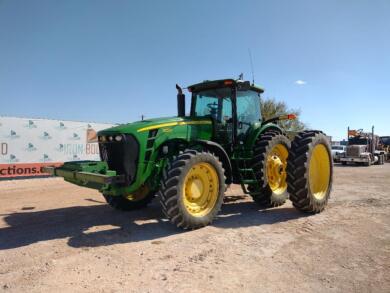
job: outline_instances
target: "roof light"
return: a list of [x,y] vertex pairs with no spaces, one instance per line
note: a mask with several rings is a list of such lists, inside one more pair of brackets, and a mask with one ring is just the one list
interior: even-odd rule
[[297,118],[295,114],[286,114],[288,115],[283,115],[279,116],[279,120],[293,120]]

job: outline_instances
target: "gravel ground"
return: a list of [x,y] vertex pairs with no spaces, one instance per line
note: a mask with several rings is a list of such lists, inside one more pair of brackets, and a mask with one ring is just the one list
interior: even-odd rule
[[308,215],[296,211],[289,202],[282,207],[261,211],[252,200],[243,194],[238,186],[233,186],[227,193],[222,212],[212,225],[195,231],[181,232],[164,219],[157,202],[145,209],[133,212],[116,212],[106,205],[98,192],[69,184],[58,178],[5,181],[0,182],[0,289],[9,292],[51,292],[55,291],[70,292],[80,291],[95,292],[301,292],[390,292],[390,163],[381,166],[361,167],[349,167],[335,166],[333,193],[327,209],[322,214]]

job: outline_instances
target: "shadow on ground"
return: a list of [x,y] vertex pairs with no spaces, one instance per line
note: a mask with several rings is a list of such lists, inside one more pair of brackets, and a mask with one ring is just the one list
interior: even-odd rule
[[[120,243],[126,243],[157,239],[175,234],[187,233],[175,227],[162,215],[159,204],[155,201],[147,208],[130,212],[123,212],[115,211],[105,204],[99,204],[91,206],[79,206],[33,212],[25,211],[5,215],[4,220],[9,226],[4,228],[0,228],[0,250],[16,248],[43,241],[55,239],[69,238],[68,243],[71,247],[90,247],[105,246]],[[292,208],[281,208],[262,210],[252,201],[241,201],[244,196],[227,196],[221,212],[211,226],[221,228],[236,228],[261,225],[287,221],[306,216]],[[110,229],[99,230],[103,226]]]

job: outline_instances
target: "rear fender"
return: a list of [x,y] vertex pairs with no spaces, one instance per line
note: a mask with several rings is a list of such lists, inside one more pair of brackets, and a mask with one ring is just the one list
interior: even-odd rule
[[248,138],[246,142],[246,148],[248,149],[252,149],[259,136],[265,132],[271,130],[277,131],[281,133],[285,134],[285,132],[282,128],[277,125],[273,123],[268,123],[264,125],[263,125],[255,130]]

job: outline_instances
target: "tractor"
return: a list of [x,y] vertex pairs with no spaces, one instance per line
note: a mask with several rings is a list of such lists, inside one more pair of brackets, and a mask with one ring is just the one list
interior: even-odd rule
[[176,84],[178,116],[167,118],[149,119],[117,126],[98,132],[98,139],[101,161],[86,161],[66,162],[60,167],[47,167],[44,171],[55,176],[62,176],[66,181],[83,186],[98,189],[111,207],[120,210],[132,210],[144,207],[155,198],[159,199],[163,213],[176,226],[185,229],[196,229],[210,224],[217,215],[224,200],[224,193],[230,184],[240,184],[244,193],[249,194],[261,208],[277,207],[283,205],[289,197],[296,209],[310,213],[317,213],[323,211],[328,201],[332,186],[333,166],[329,140],[323,132],[315,130],[308,130],[297,133],[293,139],[289,139],[285,131],[278,124],[278,120],[295,119],[295,115],[284,115],[265,120],[261,117],[260,96],[265,90],[252,83],[239,79],[224,79],[197,83],[186,88],[191,95],[191,109],[186,116],[185,96],[181,87]]

